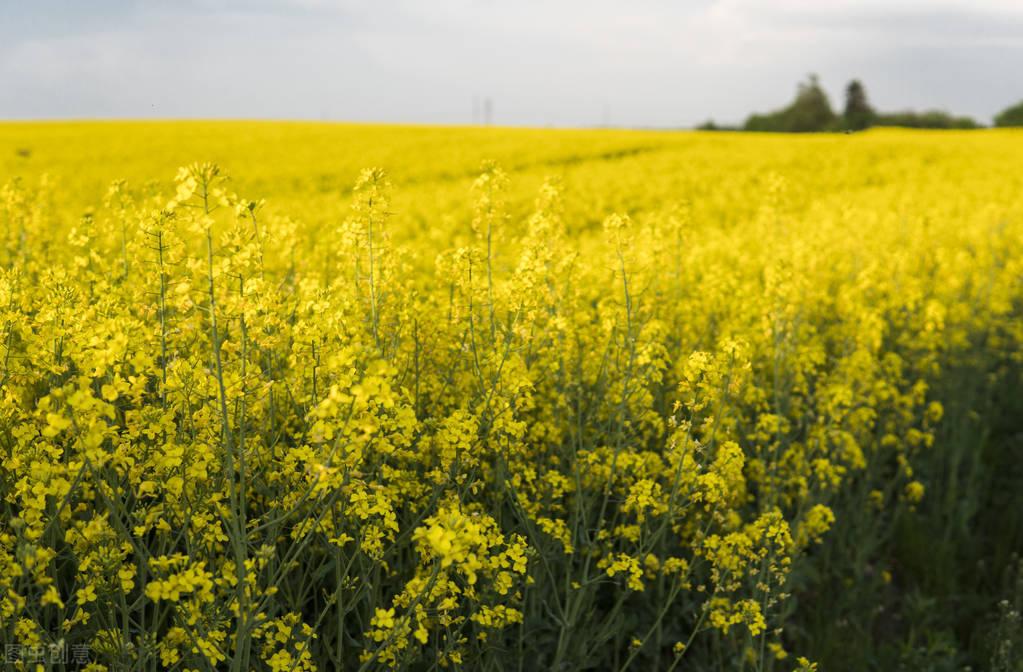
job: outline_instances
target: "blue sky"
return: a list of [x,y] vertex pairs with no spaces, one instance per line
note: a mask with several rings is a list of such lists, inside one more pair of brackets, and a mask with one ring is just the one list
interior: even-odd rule
[[0,0],[0,118],[202,117],[315,119],[423,123],[470,123],[475,103],[490,98],[495,123],[546,126],[689,126],[711,117],[724,122],[740,122],[748,112],[783,106],[807,72],[818,72],[836,107],[849,78],[862,78],[875,105],[885,110],[936,108],[973,115],[986,123],[999,110],[1023,98],[1023,1],[1011,0],[374,0]]

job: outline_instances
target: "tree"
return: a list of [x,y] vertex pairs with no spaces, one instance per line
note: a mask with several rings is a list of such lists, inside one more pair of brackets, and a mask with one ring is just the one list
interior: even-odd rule
[[836,115],[832,109],[827,95],[820,86],[817,75],[811,74],[806,82],[800,84],[797,91],[797,97],[789,109],[788,120],[789,130],[793,132],[816,132],[828,130],[836,120]]
[[[845,90],[845,107],[840,119],[832,110],[827,95],[820,85],[816,75],[810,75],[807,80],[799,84],[795,100],[786,107],[771,112],[749,115],[742,130],[765,132],[821,132],[843,130],[860,130],[874,126],[890,126],[933,129],[972,129],[982,127],[973,119],[966,116],[957,116],[942,110],[908,111],[890,113],[876,112],[869,103],[864,85],[858,80],[850,81]],[[1007,126],[1023,126],[1023,100],[1019,104],[1004,111],[996,117],[996,125]]]
[[995,126],[1000,127],[1018,127],[1023,126],[1023,100],[1015,105],[1005,109],[994,118]]
[[874,122],[875,126],[889,126],[909,128],[932,129],[975,129],[981,126],[970,117],[962,116],[956,116],[941,110],[929,110],[921,112],[909,111],[878,114]]
[[747,119],[744,128],[749,131],[787,132],[818,132],[832,130],[836,121],[836,115],[832,109],[827,95],[820,86],[816,75],[810,75],[806,81],[799,84],[795,100],[785,108],[766,114],[754,114]]
[[843,115],[843,125],[848,130],[863,130],[873,125],[877,114],[869,104],[865,88],[859,80],[852,80],[847,86],[846,90],[845,107]]

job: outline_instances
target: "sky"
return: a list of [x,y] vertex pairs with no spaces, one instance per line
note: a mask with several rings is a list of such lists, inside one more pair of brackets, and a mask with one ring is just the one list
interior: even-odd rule
[[1023,0],[342,0],[0,0],[0,118],[255,118],[450,124],[479,122],[488,99],[493,123],[506,125],[571,126],[686,127],[712,118],[721,123],[740,123],[750,112],[771,110],[786,105],[807,73],[816,73],[838,109],[848,80],[861,78],[873,105],[881,110],[944,109],[989,123],[993,114],[1023,98]]

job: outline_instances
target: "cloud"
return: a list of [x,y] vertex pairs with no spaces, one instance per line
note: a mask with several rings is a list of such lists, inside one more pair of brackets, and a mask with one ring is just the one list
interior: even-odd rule
[[332,118],[417,122],[469,122],[473,97],[493,98],[498,122],[584,126],[606,120],[625,125],[686,125],[710,117],[739,121],[746,112],[784,104],[805,72],[818,71],[836,97],[847,78],[862,77],[873,97],[889,106],[945,106],[986,117],[1023,94],[1023,75],[1015,65],[1023,48],[1023,6],[1008,0],[858,0],[696,0],[570,1],[532,0],[378,0],[370,3],[351,0],[95,0],[89,3],[61,0],[19,4],[0,30],[0,87],[18,94],[0,97],[0,116],[194,116]]

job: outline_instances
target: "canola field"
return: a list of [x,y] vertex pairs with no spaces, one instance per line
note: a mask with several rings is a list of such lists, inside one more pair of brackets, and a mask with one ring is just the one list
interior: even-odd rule
[[405,127],[253,122],[61,123],[0,124],[0,635],[10,669],[165,670],[767,670],[1020,669],[1023,527],[1020,370],[1023,319],[1023,134],[1009,131],[937,132],[884,131],[825,136]]

